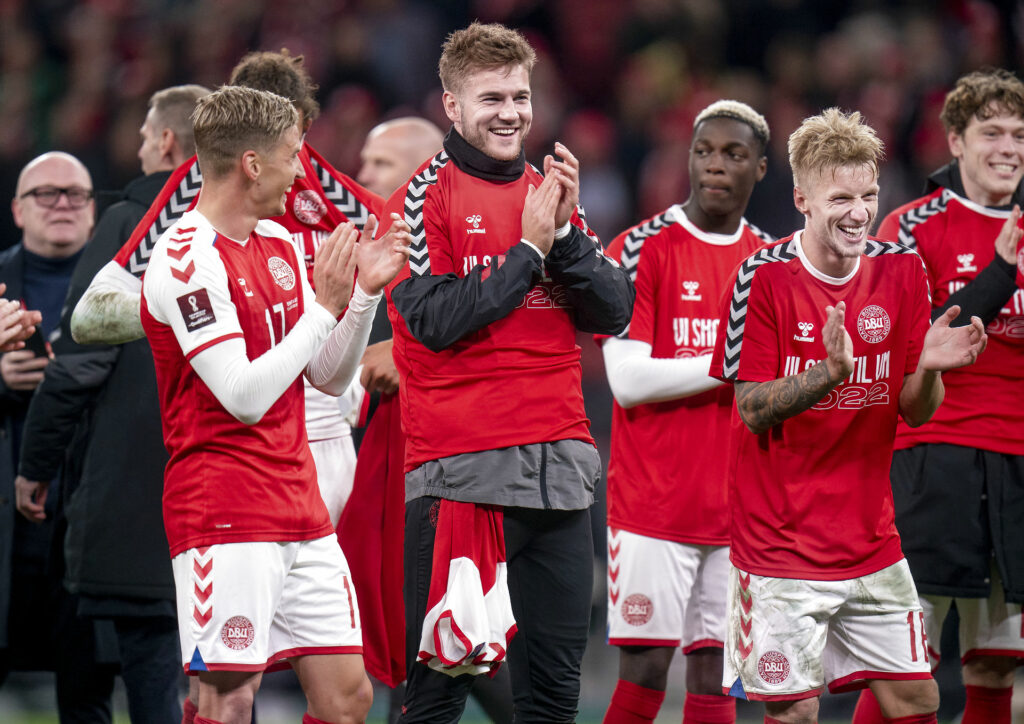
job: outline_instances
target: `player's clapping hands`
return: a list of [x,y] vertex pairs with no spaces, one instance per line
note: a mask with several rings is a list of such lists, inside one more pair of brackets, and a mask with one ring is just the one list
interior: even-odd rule
[[522,238],[533,244],[545,255],[549,252],[554,241],[555,215],[562,192],[554,174],[548,174],[538,187],[529,186],[522,214],[521,225]]
[[555,152],[561,160],[557,160],[549,154],[545,156],[543,165],[545,177],[554,177],[562,192],[555,213],[555,227],[559,228],[568,223],[579,201],[579,173],[580,165],[578,159],[560,142],[555,143]]
[[854,368],[853,347],[852,340],[844,325],[845,321],[845,302],[841,301],[834,307],[826,305],[827,319],[822,331],[822,339],[827,355],[825,363],[828,367],[831,380],[841,380],[847,377],[852,373]]
[[319,246],[315,252],[313,276],[317,302],[337,317],[346,307],[351,296],[356,265],[355,252],[358,236],[358,232],[353,222],[345,222],[337,226],[324,243]]
[[960,313],[960,306],[953,305],[933,322],[924,339],[919,364],[923,369],[931,371],[943,371],[972,364],[986,347],[987,339],[983,323],[977,316],[972,316],[969,324],[955,327],[950,326]]
[[398,213],[391,213],[391,227],[378,238],[374,238],[377,230],[377,218],[371,214],[365,224],[356,247],[356,259],[359,277],[357,282],[367,294],[377,294],[399,273],[409,257],[409,246],[412,240],[409,227]]
[[1014,205],[1010,215],[1004,223],[995,241],[996,252],[1006,263],[1017,264],[1017,246],[1024,232],[1019,225],[1022,211],[1018,205]]

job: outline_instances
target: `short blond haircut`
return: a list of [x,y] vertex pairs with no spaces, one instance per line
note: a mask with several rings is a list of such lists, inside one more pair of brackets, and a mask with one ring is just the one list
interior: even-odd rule
[[731,100],[720,100],[711,104],[700,112],[694,120],[694,132],[699,125],[705,121],[720,118],[735,120],[749,126],[760,146],[760,152],[764,155],[770,139],[770,133],[768,124],[764,117],[747,104],[739,101]]
[[193,132],[192,116],[198,100],[212,91],[208,87],[192,84],[169,87],[156,92],[149,99],[149,106],[154,112],[155,129],[159,134],[165,127],[174,133],[183,154],[186,158],[195,154],[195,144]]
[[795,185],[799,187],[809,181],[812,175],[847,166],[869,166],[877,176],[880,162],[884,155],[884,145],[873,129],[864,122],[860,113],[856,111],[846,114],[837,108],[829,108],[819,115],[806,118],[788,140],[789,159]]
[[1003,69],[992,69],[973,72],[960,78],[953,89],[946,95],[940,117],[947,130],[962,135],[972,117],[984,122],[994,116],[1003,114],[1024,118],[1024,84],[1010,71]]
[[212,178],[223,177],[229,173],[241,155],[248,149],[267,154],[279,141],[284,132],[298,123],[298,112],[288,99],[269,92],[238,86],[223,86],[217,91],[200,99],[193,114],[194,135],[199,163],[203,174]]
[[530,75],[536,62],[535,52],[523,35],[517,31],[496,23],[486,24],[475,22],[468,27],[453,32],[447,37],[439,63],[439,75],[445,91],[456,93],[467,76],[472,72],[519,65]]

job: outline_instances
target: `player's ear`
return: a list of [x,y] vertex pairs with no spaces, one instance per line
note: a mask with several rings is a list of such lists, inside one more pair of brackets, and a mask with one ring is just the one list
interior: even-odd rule
[[459,104],[455,94],[449,91],[444,91],[442,100],[446,115],[451,122],[457,126],[461,124],[461,116]]
[[947,133],[947,140],[951,155],[958,160],[963,158],[964,154],[964,143],[962,134],[952,129]]
[[794,204],[798,211],[802,214],[807,214],[808,204],[806,195],[802,189],[799,186],[795,185],[793,190]]
[[767,169],[767,160],[765,156],[763,156],[758,160],[757,164],[756,181],[759,182],[765,177]]
[[261,172],[261,161],[258,153],[253,150],[246,150],[241,157],[241,167],[243,172],[250,181],[257,181]]

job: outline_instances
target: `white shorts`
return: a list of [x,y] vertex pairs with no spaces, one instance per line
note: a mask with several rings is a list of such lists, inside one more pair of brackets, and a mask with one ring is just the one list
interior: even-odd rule
[[902,560],[878,572],[850,580],[834,581],[814,581],[756,576],[730,567],[728,626],[723,675],[723,693],[752,700],[795,700],[819,696],[826,682],[832,694],[862,688],[872,679],[907,680],[931,678],[922,613],[906,560]]
[[347,435],[308,442],[317,471],[317,478],[320,492],[329,513],[332,525],[336,527],[349,497],[352,491],[356,464],[356,455],[351,433]]
[[172,559],[182,660],[186,673],[223,670],[240,671],[261,671],[286,665],[284,659],[305,654],[357,654],[363,652],[358,606],[347,563],[334,534],[313,540],[283,543],[265,542],[230,543],[186,550]]
[[706,647],[723,647],[725,635],[726,596],[729,566],[729,550],[727,546],[693,545],[649,537],[618,529],[608,528],[608,641],[610,645],[682,647],[685,654]]
[[928,595],[921,596],[933,668],[939,664],[939,643],[944,622],[954,600],[960,617],[959,632],[959,642],[962,662],[984,655],[1006,656],[1024,659],[1024,621],[1021,604],[1006,603],[1002,580],[997,567],[993,562],[991,578],[993,594],[988,598],[957,598]]

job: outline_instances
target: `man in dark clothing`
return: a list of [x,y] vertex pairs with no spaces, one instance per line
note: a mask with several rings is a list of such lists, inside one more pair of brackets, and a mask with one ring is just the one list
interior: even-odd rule
[[[68,527],[64,542],[67,586],[78,595],[78,615],[114,621],[131,717],[133,723],[176,724],[180,721],[178,642],[173,583],[161,515],[162,476],[167,457],[162,440],[153,363],[148,343],[144,339],[117,346],[80,346],[70,338],[70,312],[97,270],[113,257],[145,213],[175,167],[195,153],[190,116],[197,100],[210,90],[192,85],[167,88],[154,94],[142,129],[139,155],[144,175],[127,185],[120,201],[109,207],[99,220],[94,236],[72,278],[59,339],[54,344],[55,357],[29,407],[23,437],[18,480],[19,489],[33,492],[56,475],[61,456],[82,420],[88,419],[87,442],[80,462],[81,479],[74,491],[66,491]],[[46,514],[29,494],[19,496],[19,510],[32,521]]]
[[[0,359],[0,579],[0,682],[10,670],[56,670],[58,704],[63,720],[109,720],[109,696],[113,681],[111,671],[92,665],[92,627],[63,615],[59,555],[50,555],[56,527],[57,495],[46,495],[52,475],[37,490],[37,502],[47,519],[38,525],[15,515],[15,474],[27,407],[52,355],[47,341],[58,325],[61,307],[73,270],[92,229],[94,218],[91,176],[78,159],[65,153],[51,152],[34,159],[21,172],[12,209],[16,225],[23,230],[22,242],[0,255],[0,282],[6,284],[8,297],[21,301],[23,307],[42,312],[38,331],[24,348],[5,353]],[[63,458],[63,447],[55,456],[57,466]]]
[[[617,335],[630,321],[634,291],[627,274],[603,254],[578,208],[579,163],[564,145],[554,145],[559,158],[544,158],[544,176],[525,162],[523,143],[532,122],[530,77],[536,54],[520,34],[502,26],[474,24],[449,36],[440,63],[444,108],[453,125],[440,152],[390,198],[385,210],[403,212],[414,233],[409,265],[388,290],[406,445],[405,603],[408,686],[401,722],[455,722],[460,718],[474,674],[489,669],[509,653],[516,721],[572,722],[577,716],[581,659],[586,644],[591,599],[593,554],[589,512],[601,466],[583,409],[577,330]],[[458,566],[456,530],[472,530],[473,570]],[[468,624],[480,635],[464,647],[448,647],[445,632]],[[486,629],[470,611],[478,603],[487,608]],[[439,614],[438,592],[457,610]],[[472,529],[460,522],[472,517]]]

